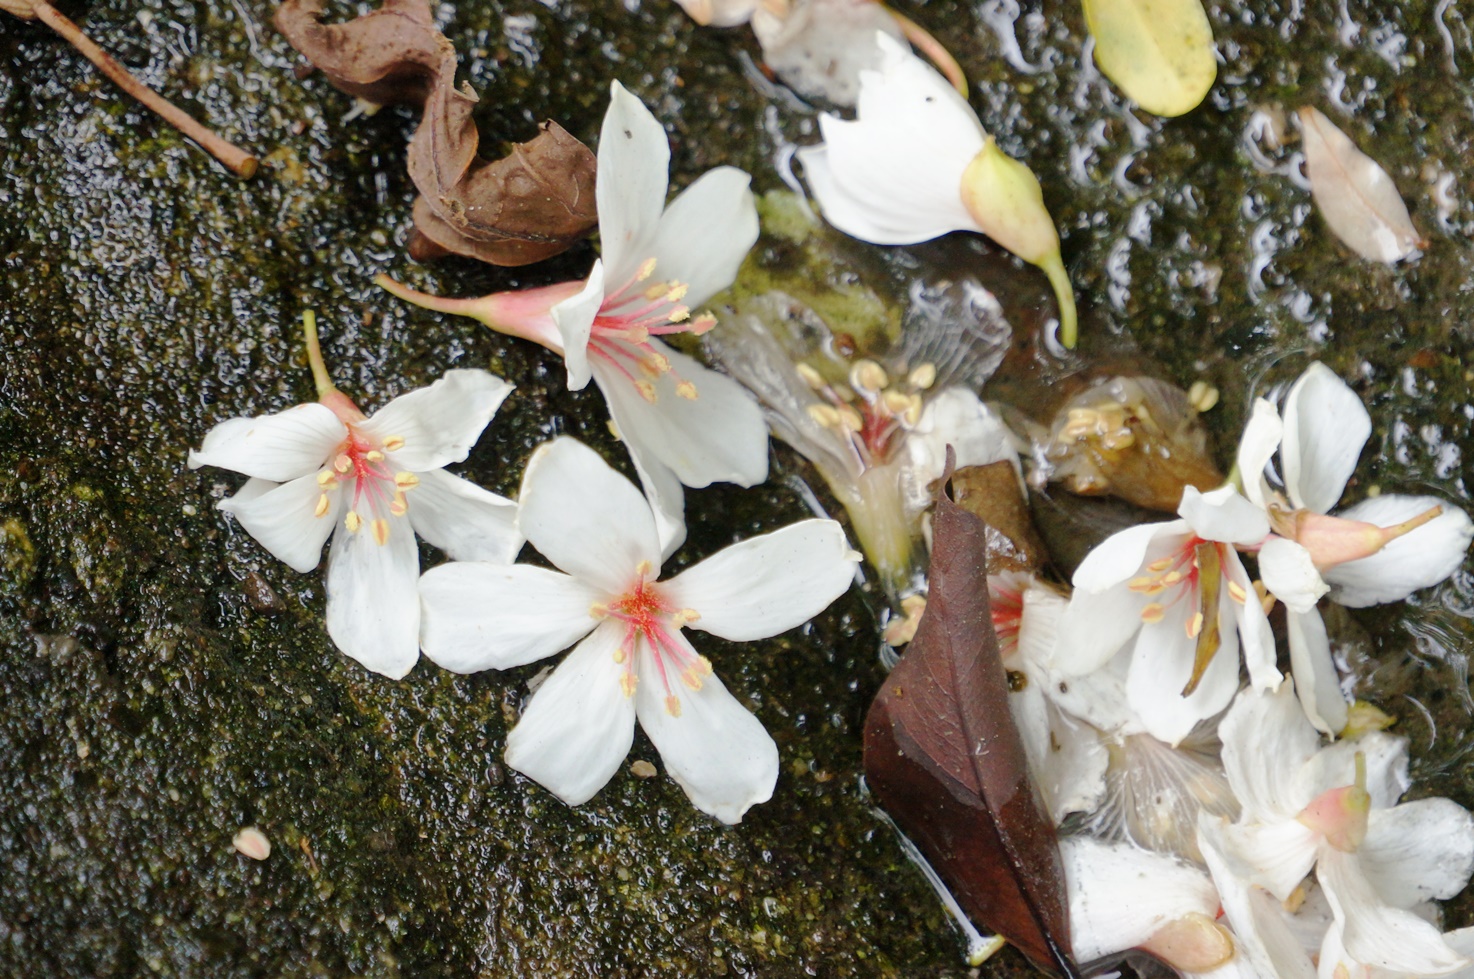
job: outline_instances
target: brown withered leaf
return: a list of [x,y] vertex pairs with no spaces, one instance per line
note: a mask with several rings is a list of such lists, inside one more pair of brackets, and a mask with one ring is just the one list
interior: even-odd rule
[[499,265],[524,265],[557,255],[591,232],[597,223],[594,188],[596,165],[594,153],[556,124],[548,121],[531,141],[515,145],[506,157],[493,161],[479,157],[479,134],[472,115],[478,99],[469,86],[455,87],[456,56],[452,45],[434,26],[428,0],[386,0],[381,8],[342,25],[321,24],[322,0],[288,0],[278,9],[274,22],[286,39],[341,90],[376,103],[403,102],[422,106],[422,118],[408,149],[408,171],[420,194],[413,209],[417,236],[410,244],[411,255],[424,259],[452,252]]
[[960,468],[951,477],[957,505],[982,520],[986,533],[987,555],[987,574],[993,575],[1011,572],[1036,572],[1043,567],[1046,552],[1035,528],[1012,462],[1001,460],[987,465]]
[[1052,823],[1029,776],[1026,753],[1009,712],[1007,681],[992,623],[986,581],[986,529],[981,521],[940,494],[933,516],[933,541],[927,606],[915,637],[870,708],[865,724],[864,765],[868,783],[892,819],[915,842],[974,921],[1004,937],[1041,969],[1066,978],[1079,974],[1069,955],[1068,913],[1062,864]]

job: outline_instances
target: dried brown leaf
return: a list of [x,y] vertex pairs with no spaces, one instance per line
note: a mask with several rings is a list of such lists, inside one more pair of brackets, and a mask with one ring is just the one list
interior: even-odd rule
[[407,150],[409,173],[421,195],[413,208],[417,239],[410,244],[415,257],[434,257],[448,251],[500,265],[523,265],[557,255],[591,232],[597,223],[594,189],[596,162],[592,152],[555,123],[547,122],[533,140],[515,145],[506,157],[492,161],[479,157],[479,134],[472,115],[479,99],[468,86],[455,86],[456,56],[452,45],[434,26],[427,0],[387,0],[381,8],[340,26],[321,24],[321,0],[288,0],[278,9],[274,22],[290,43],[341,90],[376,103],[403,102],[423,106],[422,120]]
[[1353,142],[1323,114],[1310,106],[1298,110],[1304,138],[1306,169],[1314,200],[1330,229],[1353,251],[1365,258],[1390,264],[1405,258],[1426,244],[1411,222],[1410,214],[1392,179],[1379,164],[1357,148]]
[[991,618],[986,578],[986,528],[980,520],[942,496],[935,507],[928,601],[914,640],[884,685],[867,715],[865,727],[865,768],[868,784],[899,827],[913,840],[948,885],[970,918],[1006,938],[1041,968],[1060,976],[1074,976],[1077,970],[1069,958],[1069,933],[1063,869],[1053,826],[1029,774],[1026,753],[1009,711],[1007,680]]
[[987,573],[991,575],[1013,572],[1036,572],[1044,565],[1046,553],[1032,522],[1027,501],[1020,488],[1018,476],[1011,462],[1004,460],[985,465],[959,468],[951,479],[957,504],[983,521],[986,531],[987,557]]

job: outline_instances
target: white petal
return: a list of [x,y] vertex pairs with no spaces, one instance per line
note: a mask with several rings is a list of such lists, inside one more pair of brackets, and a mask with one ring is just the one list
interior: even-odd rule
[[613,659],[624,633],[620,623],[608,619],[575,648],[534,693],[515,728],[508,734],[505,758],[509,766],[543,785],[569,805],[581,805],[598,792],[619,768],[632,745],[635,713],[634,699],[625,695],[619,681],[625,668]]
[[1198,844],[1216,887],[1226,916],[1233,929],[1238,950],[1262,979],[1313,979],[1316,971],[1284,918],[1281,905],[1267,892],[1250,884],[1248,868],[1232,853],[1225,838],[1228,822],[1205,811],[1199,815]]
[[684,517],[684,488],[674,472],[660,461],[643,443],[625,443],[653,515],[662,562],[684,543],[687,533]]
[[611,102],[603,121],[597,152],[596,197],[599,217],[602,258],[613,279],[619,282],[635,274],[640,264],[652,254],[650,244],[664,208],[668,184],[669,146],[665,131],[648,109],[616,80],[611,83]]
[[460,673],[509,668],[542,659],[567,648],[590,632],[598,622],[590,613],[591,606],[608,596],[574,578],[551,570],[527,565],[500,565],[475,562],[451,562],[428,570],[419,581],[422,615],[420,642],[425,655],[441,667]]
[[567,385],[569,390],[580,390],[586,386],[592,376],[588,348],[593,326],[606,296],[603,260],[596,260],[582,290],[577,294],[554,305],[549,312],[561,340],[568,377]]
[[[1030,683],[1024,694],[1036,690],[1038,701],[1043,705],[1044,737],[1028,752],[1033,772],[1056,825],[1072,812],[1092,813],[1098,806],[1106,794],[1106,775],[1110,757],[1107,747],[1097,729],[1066,714],[1047,702],[1040,684]],[[1017,695],[1010,695],[1010,705],[1014,704]]]
[[1253,404],[1250,418],[1244,429],[1237,452],[1237,466],[1244,483],[1244,495],[1255,505],[1262,508],[1266,505],[1266,485],[1264,474],[1270,461],[1281,442],[1283,427],[1279,414],[1271,403],[1260,397]]
[[1233,698],[1239,683],[1238,639],[1230,621],[1222,622],[1220,646],[1204,672],[1196,689],[1187,698],[1181,695],[1191,676],[1195,652],[1195,641],[1186,635],[1186,608],[1169,609],[1163,621],[1142,627],[1133,651],[1127,682],[1127,700],[1153,737],[1174,746],[1182,742],[1197,724],[1223,710]]
[[408,517],[419,536],[457,560],[507,564],[514,560],[523,543],[522,535],[517,526],[517,506],[515,502],[488,491],[466,480],[437,469],[419,474],[420,484],[407,493]]
[[283,412],[256,417],[230,419],[216,426],[206,435],[200,450],[189,452],[188,465],[192,469],[210,465],[277,482],[285,482],[319,471],[347,436],[347,430],[330,409],[317,402],[295,406]]
[[1322,363],[1317,362],[1310,365],[1292,387],[1286,399],[1281,457],[1286,490],[1292,504],[1323,514],[1329,512],[1339,500],[1371,430],[1370,417],[1360,399],[1338,376]]
[[1275,819],[1263,822],[1250,822],[1223,827],[1223,843],[1242,864],[1242,871],[1249,881],[1267,890],[1280,900],[1287,900],[1315,864],[1322,836],[1294,819]]
[[397,436],[405,443],[398,449],[385,449],[390,468],[418,473],[441,468],[450,463],[462,461],[514,386],[487,371],[478,369],[458,369],[449,371],[435,383],[396,398],[358,427],[364,433],[381,442]]
[[1342,693],[1323,620],[1313,605],[1307,612],[1286,611],[1291,663],[1296,689],[1307,718],[1320,731],[1333,736],[1345,728],[1348,718],[1348,706]]
[[1265,587],[1292,612],[1304,613],[1314,609],[1318,600],[1330,589],[1316,568],[1308,550],[1296,542],[1272,535],[1259,551],[1258,558],[1259,568]]
[[1242,655],[1252,686],[1261,690],[1277,687],[1284,677],[1277,668],[1277,654],[1273,632],[1251,581],[1236,552],[1229,550],[1222,558],[1222,568],[1225,579],[1237,587],[1245,599],[1241,602],[1234,598],[1232,590],[1225,586],[1221,600],[1221,622],[1235,622],[1240,640]]
[[373,514],[361,513],[364,523],[358,533],[349,532],[340,520],[330,550],[326,582],[327,602],[326,615],[328,631],[339,649],[371,670],[394,679],[403,678],[419,659],[419,552],[413,531],[406,521],[384,515],[391,525],[385,544],[378,544],[371,529]]
[[1430,798],[1402,804],[1389,809],[1373,810],[1369,815],[1368,832],[1358,852],[1362,869],[1380,899],[1395,906],[1409,908],[1422,901],[1451,899],[1465,887],[1474,871],[1474,818],[1461,806],[1446,798]]
[[1178,512],[1197,536],[1206,540],[1237,544],[1257,544],[1269,534],[1270,530],[1267,517],[1264,512],[1242,496],[1231,486],[1220,487],[1207,493],[1200,493],[1195,487],[1189,486],[1184,489]]
[[1142,945],[1166,923],[1192,912],[1216,918],[1219,897],[1205,873],[1171,856],[1138,848],[1128,843],[1110,843],[1084,836],[1071,836],[1059,841],[1068,897],[1072,947],[1076,960],[1087,961]]
[[300,477],[284,484],[275,484],[265,480],[251,479],[235,496],[221,501],[217,508],[233,514],[245,529],[273,555],[299,572],[311,571],[318,565],[323,545],[335,526],[341,510],[341,494],[335,485],[328,493],[329,509],[321,518],[314,515],[323,491],[314,474]]
[[1065,712],[1088,723],[1102,732],[1128,734],[1144,731],[1144,726],[1129,706],[1126,689],[1130,658],[1125,654],[1112,657],[1100,668],[1080,676],[1067,676],[1057,670],[1049,675],[1049,698]]
[[694,308],[732,284],[745,257],[758,238],[759,226],[748,173],[725,165],[706,172],[675,198],[660,218],[650,250],[657,261],[654,277],[660,281],[685,283],[689,288],[682,301]]
[[732,641],[749,641],[772,636],[804,624],[849,589],[857,565],[840,524],[832,520],[811,519],[729,546],[660,586],[670,602],[680,608],[693,609],[701,616],[691,626]]
[[[670,691],[660,682],[651,652],[642,643],[640,655],[640,682],[635,696],[640,724],[657,748],[669,774],[680,785],[697,808],[726,823],[736,824],[751,806],[770,800],[778,774],[779,757],[776,744],[759,721],[729,693],[715,674],[706,676],[700,690],[691,690],[671,675],[673,687]],[[680,714],[675,717],[666,707],[668,693],[680,697]],[[678,632],[671,638],[695,656],[684,636]]]
[[652,573],[659,570],[661,555],[653,516],[646,501],[629,481],[612,469],[597,453],[573,438],[563,437],[542,445],[529,460],[519,497],[519,527],[530,543],[559,569],[615,595],[629,587],[640,563],[648,562]]
[[1301,787],[1299,780],[1301,768],[1316,755],[1321,738],[1304,717],[1290,682],[1272,691],[1244,690],[1219,724],[1225,775],[1244,808],[1245,821],[1271,821],[1294,818],[1321,790]]
[[1058,637],[1054,652],[1054,668],[1063,677],[1083,677],[1098,671],[1124,648],[1142,625],[1140,614],[1148,599],[1121,586],[1095,593],[1076,587],[1058,626]]
[[1415,591],[1442,582],[1461,566],[1474,535],[1474,524],[1465,512],[1435,497],[1416,497],[1388,494],[1366,500],[1338,514],[1342,518],[1362,521],[1385,527],[1394,526],[1436,506],[1443,506],[1443,512],[1428,523],[1392,541],[1375,554],[1328,569],[1323,575],[1331,587],[1331,599],[1345,606],[1360,607],[1403,599]]
[[1126,582],[1139,573],[1144,565],[1157,557],[1174,552],[1184,544],[1187,525],[1185,521],[1176,520],[1167,522],[1137,525],[1112,535],[1093,549],[1078,566],[1072,578],[1075,589],[1098,593]]
[[1358,856],[1323,847],[1317,867],[1317,876],[1343,928],[1343,940],[1348,955],[1363,964],[1393,971],[1433,976],[1452,971],[1468,963],[1446,944],[1437,928],[1410,911],[1390,906],[1381,901],[1362,870]]

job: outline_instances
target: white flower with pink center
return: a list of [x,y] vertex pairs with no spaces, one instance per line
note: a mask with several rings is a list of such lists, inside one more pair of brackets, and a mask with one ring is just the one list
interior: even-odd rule
[[672,552],[685,537],[682,485],[700,488],[717,481],[753,486],[767,477],[767,428],[757,404],[735,382],[666,345],[660,338],[682,333],[700,335],[714,326],[713,316],[693,309],[730,284],[758,235],[758,222],[746,172],[719,166],[700,177],[667,207],[669,145],[663,128],[639,100],[614,81],[598,147],[597,194],[602,254],[585,281],[461,300],[444,299],[409,289],[382,275],[375,280],[395,295],[430,309],[476,318],[494,330],[537,342],[565,357],[570,390],[583,389],[592,378],[605,396],[615,428],[628,449],[656,515],[664,555]]
[[661,549],[655,513],[645,498],[590,448],[564,437],[542,446],[530,460],[520,494],[519,525],[530,543],[560,571],[533,566],[454,562],[431,569],[421,580],[423,651],[435,663],[460,673],[520,666],[577,645],[534,694],[508,739],[506,762],[574,806],[589,800],[614,775],[631,747],[636,718],[659,751],[669,772],[698,808],[727,823],[737,823],[750,806],[770,799],[778,773],[778,749],[759,721],[731,695],[683,634],[687,625],[734,642],[770,637],[808,621],[848,588],[858,559],[835,521],[810,519],[727,548],[667,581],[659,580]]
[[1266,515],[1227,486],[1203,495],[1190,486],[1184,492],[1178,520],[1130,527],[1101,543],[1082,562],[1072,578],[1075,588],[1059,628],[1054,667],[1064,676],[1084,676],[1098,670],[1117,654],[1131,656],[1126,686],[1128,704],[1150,735],[1175,746],[1199,723],[1227,707],[1239,686],[1240,647],[1253,684],[1260,689],[1279,683],[1273,639],[1261,601],[1236,552],[1236,545],[1257,546],[1269,535]]
[[399,397],[369,418],[329,382],[319,351],[311,313],[306,316],[309,353],[321,400],[276,414],[227,420],[208,432],[200,450],[189,453],[189,467],[218,466],[252,477],[237,494],[219,503],[268,551],[301,573],[317,568],[324,542],[333,534],[326,584],[328,632],[341,650],[370,669],[396,679],[407,674],[419,658],[418,535],[453,557],[503,563],[512,562],[523,541],[515,523],[516,504],[441,470],[447,464],[462,461],[513,386],[484,370],[452,370],[433,385]]

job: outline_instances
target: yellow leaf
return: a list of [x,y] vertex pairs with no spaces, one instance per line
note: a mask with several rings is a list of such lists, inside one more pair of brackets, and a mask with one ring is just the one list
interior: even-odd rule
[[1082,0],[1088,27],[1095,40],[1094,58],[1101,71],[1144,109],[1159,116],[1180,116],[1200,104],[1216,78],[1216,60],[1211,26],[1199,0]]

